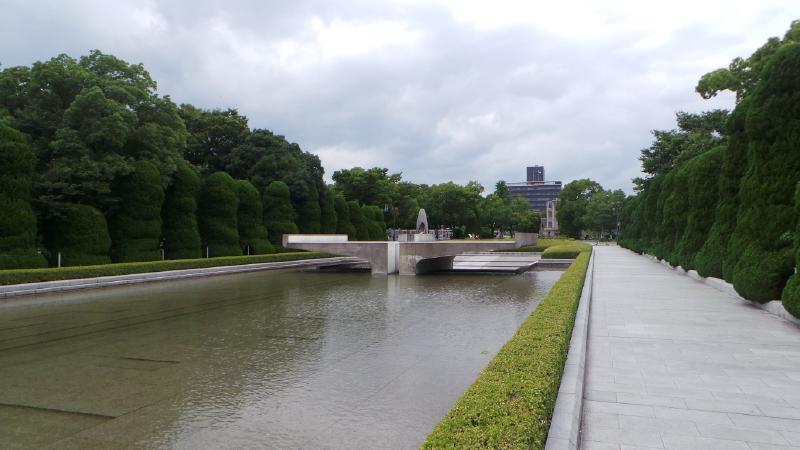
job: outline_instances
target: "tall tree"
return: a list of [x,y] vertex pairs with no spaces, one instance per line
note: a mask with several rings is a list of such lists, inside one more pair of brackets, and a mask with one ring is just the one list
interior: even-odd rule
[[161,225],[161,213],[164,197],[160,174],[156,166],[148,161],[138,161],[133,164],[133,171],[114,180],[113,187],[114,194],[121,200],[109,214],[109,230],[112,240],[111,257],[116,262],[150,261],[160,259]]
[[198,198],[198,212],[200,229],[205,249],[210,257],[229,256],[237,256],[242,254],[240,244],[238,229],[238,198],[236,190],[236,183],[226,172],[216,172],[205,179],[201,187]]
[[336,233],[337,223],[337,215],[334,200],[334,194],[331,189],[327,189],[324,191],[324,196],[320,199],[321,213],[320,224],[322,233],[327,234],[332,234]]
[[294,214],[291,203],[289,187],[281,181],[273,181],[267,187],[264,192],[263,198],[264,204],[264,221],[268,231],[268,235],[270,242],[277,246],[282,246],[283,234],[291,234],[299,232],[298,228],[294,221]]
[[601,186],[595,181],[588,179],[579,179],[566,184],[563,188],[559,197],[558,207],[556,211],[557,219],[559,224],[560,232],[565,235],[577,238],[582,237],[581,234],[585,227],[584,220],[586,210],[589,200],[594,194],[603,190]]
[[344,196],[336,190],[334,198],[334,205],[337,219],[336,232],[338,234],[344,234],[348,235],[349,240],[357,240],[357,231],[350,219],[349,206]]
[[200,258],[201,254],[201,239],[197,219],[197,197],[201,182],[196,168],[184,161],[179,164],[170,184],[166,190],[164,203],[162,209],[162,234],[164,242],[165,257],[169,259]]
[[370,239],[369,229],[367,221],[360,206],[357,201],[351,201],[353,200],[347,202],[350,220],[356,231],[356,240],[361,241],[369,241]]
[[263,208],[261,196],[256,188],[248,181],[239,179],[236,183],[237,194],[239,202],[237,221],[240,241],[240,247],[248,254],[263,254],[268,253],[273,249],[268,239],[268,232],[263,223]]

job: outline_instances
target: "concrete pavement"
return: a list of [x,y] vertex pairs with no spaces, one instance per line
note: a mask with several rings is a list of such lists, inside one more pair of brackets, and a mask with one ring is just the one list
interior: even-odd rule
[[585,394],[581,435],[582,449],[746,449],[750,450],[800,448],[800,330],[797,326],[727,295],[644,257],[616,246],[597,246],[590,317]]

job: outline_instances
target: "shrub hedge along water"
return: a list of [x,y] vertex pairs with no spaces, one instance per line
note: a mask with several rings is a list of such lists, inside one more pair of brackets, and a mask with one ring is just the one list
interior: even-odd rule
[[320,233],[321,209],[319,202],[319,196],[316,189],[309,190],[310,195],[301,201],[297,207],[296,211],[297,225],[299,232],[303,233],[316,234]]
[[0,122],[0,212],[0,269],[45,267],[47,263],[44,257],[37,252],[36,245],[37,220],[30,202],[31,182],[34,165],[34,155],[30,146],[20,132]]
[[111,243],[106,219],[100,211],[93,207],[86,205],[73,204],[67,205],[61,210],[59,215],[55,215],[46,222],[44,231],[46,249],[47,247],[51,266],[56,266],[59,251],[62,254],[62,266],[77,266],[107,264],[111,262],[109,255]]
[[654,176],[635,199],[626,200],[622,214],[623,221],[620,244],[641,252],[648,252],[687,269],[697,269],[700,275],[722,277],[730,282],[743,297],[761,302],[783,298],[786,309],[798,316],[798,279],[794,273],[797,262],[798,197],[796,184],[800,177],[800,43],[789,43],[778,48],[760,72],[755,88],[742,99],[729,118],[727,145],[710,150],[677,166],[667,173]]
[[335,234],[337,226],[337,216],[334,201],[334,195],[329,189],[320,201],[321,205],[321,213],[320,222],[321,232],[325,234]]
[[582,251],[533,312],[481,373],[477,380],[467,390],[434,429],[421,447],[427,449],[457,448],[462,449],[488,448],[503,449],[539,449],[544,448],[561,380],[577,309],[591,253],[591,246],[579,244]]
[[155,165],[147,161],[136,161],[133,165],[133,171],[127,175],[116,178],[112,188],[121,200],[109,217],[109,232],[112,240],[111,255],[113,261],[120,262],[150,261],[160,259],[161,214],[164,197],[160,174]]
[[272,246],[267,238],[268,234],[267,230],[263,223],[263,207],[261,197],[258,191],[253,184],[245,180],[238,180],[236,183],[237,194],[239,202],[237,220],[240,244],[242,251],[246,254],[254,255],[257,254],[265,254],[271,252]]
[[[794,258],[795,273],[791,276],[783,290],[782,299],[785,309],[795,316],[800,318],[800,273],[798,273],[800,266],[800,220],[799,220],[796,228],[794,237],[795,241]],[[800,218],[800,183],[798,183],[795,192],[795,211]]]
[[198,198],[198,210],[200,230],[204,245],[208,248],[209,256],[215,257],[224,256],[237,256],[242,254],[239,245],[238,220],[238,198],[236,190],[236,183],[226,172],[216,172],[205,179],[201,187]]
[[385,230],[386,228],[381,210],[379,207],[372,205],[364,205],[362,208],[362,213],[367,224],[369,240],[386,240]]
[[356,231],[356,235],[355,239],[359,241],[366,241],[370,240],[369,227],[366,218],[365,218],[360,206],[357,201],[348,201],[347,203],[350,216],[350,220]]
[[344,234],[348,235],[349,240],[356,240],[357,236],[357,232],[355,227],[350,220],[349,206],[343,195],[337,194],[334,198],[334,203],[337,220],[336,231],[337,234]]
[[179,164],[166,191],[164,203],[162,207],[162,232],[164,243],[165,255],[167,259],[178,259],[197,258],[201,257],[201,239],[197,219],[197,197],[201,183],[199,175],[194,167],[185,162]]
[[264,216],[264,222],[268,231],[268,236],[271,243],[278,246],[282,246],[282,238],[284,234],[292,234],[300,232],[294,221],[294,213],[290,199],[290,193],[289,188],[283,181],[272,181],[265,189],[263,198],[264,206],[263,214]]

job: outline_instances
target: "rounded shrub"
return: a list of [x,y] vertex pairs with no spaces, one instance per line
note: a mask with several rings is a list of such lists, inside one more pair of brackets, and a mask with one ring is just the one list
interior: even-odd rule
[[795,192],[795,209],[798,222],[794,236],[795,241],[794,252],[794,272],[790,277],[785,286],[782,293],[782,300],[785,309],[796,317],[800,318],[800,273],[798,273],[800,266],[800,183],[798,183]]
[[337,223],[337,215],[334,202],[334,194],[328,189],[320,199],[321,212],[320,225],[321,229],[320,231],[325,234],[332,234],[336,233]]
[[238,180],[236,183],[237,194],[239,202],[238,213],[238,227],[240,246],[243,252],[251,255],[268,253],[272,251],[272,247],[267,237],[267,230],[263,223],[263,207],[261,197],[258,191],[253,184],[245,180]]
[[209,257],[230,256],[238,256],[242,254],[239,244],[238,222],[238,198],[236,190],[236,183],[226,172],[216,172],[205,179],[201,187],[198,198],[198,211],[200,231],[204,246],[203,257],[207,248]]
[[372,205],[369,206],[365,205],[362,208],[362,213],[364,216],[367,223],[369,239],[374,241],[378,240],[386,240],[386,232],[385,234],[386,227],[381,209],[379,207]]
[[357,201],[348,201],[347,204],[351,222],[355,228],[356,232],[356,236],[355,240],[362,241],[366,241],[370,240],[369,227],[360,206]]
[[277,246],[282,246],[282,239],[284,234],[292,234],[300,232],[294,221],[294,212],[291,204],[289,187],[281,181],[272,181],[265,189],[263,198],[264,206],[263,212],[264,222],[268,231],[269,242]]
[[3,213],[0,217],[0,269],[47,267],[47,263],[44,257],[38,253],[36,246],[37,228],[36,217],[30,202],[31,182],[34,164],[34,155],[30,146],[20,132],[0,122],[0,209]]
[[197,197],[200,187],[201,181],[196,169],[186,162],[182,162],[178,166],[166,191],[164,203],[162,207],[162,233],[164,241],[165,255],[167,259],[182,259],[199,258],[201,254],[201,239],[197,219]]
[[296,223],[298,228],[301,233],[316,234],[320,233],[321,208],[319,202],[319,196],[316,189],[310,189],[310,194],[299,202],[296,207]]
[[132,172],[115,180],[112,188],[115,195],[120,199],[118,205],[109,215],[109,230],[112,241],[111,256],[113,261],[120,262],[150,261],[160,259],[161,221],[161,213],[164,197],[160,174],[156,166],[149,161],[137,161],[132,164]]
[[582,249],[579,245],[571,245],[567,244],[565,245],[555,245],[548,247],[543,251],[542,256],[543,259],[575,259],[581,253]]
[[54,267],[57,263],[58,254],[61,253],[61,266],[77,266],[107,264],[112,263],[109,254],[111,243],[106,219],[100,211],[88,205],[71,204],[63,207],[58,214],[51,217],[45,224],[45,243],[49,253],[50,264]]
[[350,219],[349,207],[347,202],[343,195],[337,193],[334,198],[334,205],[337,219],[336,232],[338,234],[344,234],[348,235],[349,240],[356,240],[357,236],[357,231]]

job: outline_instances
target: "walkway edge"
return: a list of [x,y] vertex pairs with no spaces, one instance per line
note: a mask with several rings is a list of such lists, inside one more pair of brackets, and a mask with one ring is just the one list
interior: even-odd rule
[[578,449],[580,444],[580,430],[583,408],[586,360],[590,306],[592,294],[594,265],[594,252],[593,250],[587,269],[570,341],[569,353],[566,361],[545,447],[546,450],[555,450]]
[[164,271],[100,277],[51,281],[0,286],[0,300],[20,296],[52,293],[94,288],[118,286],[141,283],[184,279],[188,278],[213,276],[267,270],[286,269],[323,266],[359,262],[359,258],[345,257],[332,257],[290,261],[259,263],[238,265]]
[[733,285],[723,279],[712,277],[702,277],[696,270],[689,270],[687,271],[680,266],[673,266],[667,261],[648,254],[641,254],[654,262],[661,264],[693,279],[694,280],[709,286],[719,291],[759,309],[800,326],[800,319],[793,316],[785,309],[781,300],[773,300],[762,304],[745,298],[738,294]]

